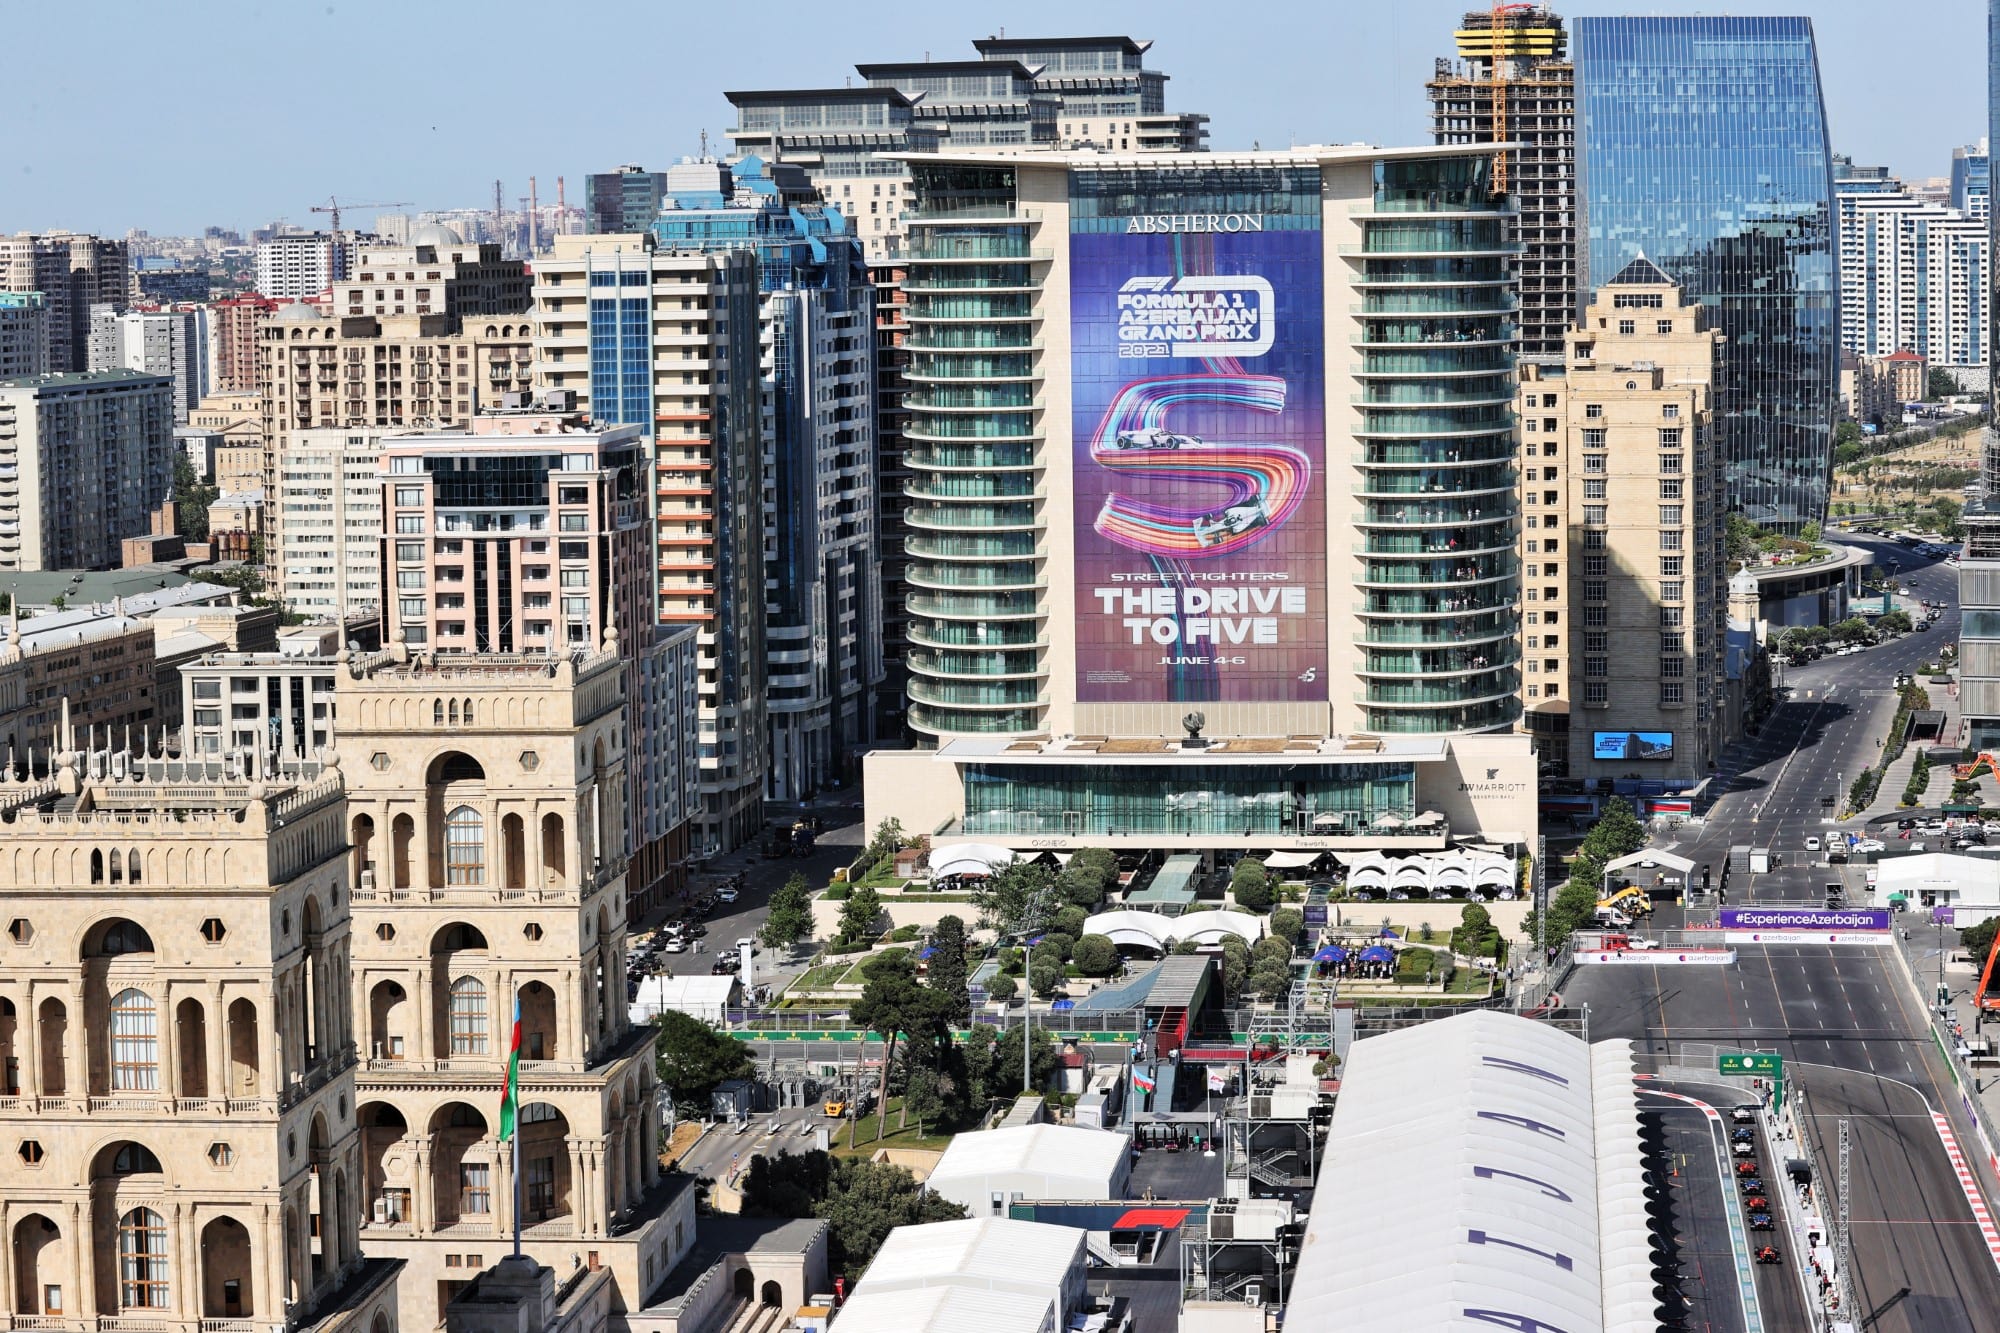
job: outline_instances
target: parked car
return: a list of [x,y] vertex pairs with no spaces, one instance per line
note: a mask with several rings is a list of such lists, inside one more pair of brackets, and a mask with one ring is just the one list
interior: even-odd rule
[[716,896],[721,903],[733,903],[738,900],[739,895],[736,889],[726,887],[717,891]]
[[1882,840],[1871,838],[1864,838],[1853,844],[1852,851],[1859,853],[1879,853],[1886,850],[1886,845]]

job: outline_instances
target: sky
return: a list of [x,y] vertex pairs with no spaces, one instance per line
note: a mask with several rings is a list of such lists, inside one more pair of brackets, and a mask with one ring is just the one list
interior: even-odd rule
[[[703,129],[714,151],[727,151],[728,89],[840,86],[860,60],[971,58],[974,36],[1127,34],[1154,40],[1146,62],[1169,73],[1168,109],[1206,111],[1215,149],[1321,142],[1428,143],[1424,82],[1468,4],[1463,0],[1154,1],[1144,6],[1077,0],[939,4],[713,0],[484,0],[477,4],[422,0],[186,0],[162,5],[120,0],[14,1],[7,23],[11,58],[0,86],[0,233],[61,227],[104,234],[192,234],[207,224],[246,229],[278,219],[324,224],[309,208],[328,199],[410,202],[396,211],[491,206],[494,179],[502,179],[510,208],[536,175],[542,201],[553,202],[559,174],[580,206],[585,174],[633,162],[655,169],[698,150]],[[1808,13],[1814,20],[1835,149],[1913,180],[1948,173],[1952,146],[1978,141],[1986,123],[1983,0],[1743,0],[1730,6],[1669,0],[1556,0],[1559,14]],[[377,210],[361,208],[342,222],[365,225]]]

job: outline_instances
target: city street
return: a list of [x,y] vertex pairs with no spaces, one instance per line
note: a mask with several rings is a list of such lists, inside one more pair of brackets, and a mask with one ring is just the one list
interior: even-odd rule
[[[1885,946],[1739,946],[1735,968],[1583,968],[1564,990],[1569,999],[1589,1005],[1591,1038],[1625,1037],[1662,1063],[1712,1066],[1716,1048],[1777,1051],[1805,1091],[1816,1145],[1815,1181],[1832,1179],[1839,1119],[1848,1119],[1853,1147],[1850,1208],[1862,1327],[1879,1330],[1974,1330],[2000,1327],[2000,1279],[1928,1115],[1931,1108],[1952,1112],[1957,1098],[1927,1030],[1926,1017]],[[1701,828],[1660,844],[1720,871],[1729,846],[1748,844],[1780,852],[1782,864],[1768,875],[1731,874],[1728,902],[1818,901],[1826,868],[1804,850],[1804,838],[1833,831],[1820,798],[1844,793],[1862,766],[1879,760],[1878,745],[1895,711],[1892,682],[1956,640],[1957,612],[1951,609],[1934,629],[1847,657],[1827,658],[1787,673],[1790,693],[1761,730],[1725,756],[1722,791]],[[1956,567],[1877,541],[1895,553],[1916,596],[1952,605],[1956,599]]]

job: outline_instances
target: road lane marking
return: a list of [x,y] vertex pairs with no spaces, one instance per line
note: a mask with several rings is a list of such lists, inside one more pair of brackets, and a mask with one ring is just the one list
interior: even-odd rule
[[2000,1232],[1978,1188],[1975,1178],[1960,1149],[1948,1119],[1941,1113],[1932,1111],[1931,1118],[1996,1267],[2000,1269]]
[[1722,1145],[1724,1125],[1720,1113],[1711,1104],[1683,1094],[1642,1086],[1639,1092],[1681,1102],[1700,1111],[1709,1124],[1711,1145],[1715,1155],[1720,1188],[1724,1201],[1723,1210],[1731,1241],[1731,1255],[1736,1271],[1745,1320],[1745,1333],[1764,1333],[1747,1233],[1740,1208],[1732,1207],[1734,1177]]

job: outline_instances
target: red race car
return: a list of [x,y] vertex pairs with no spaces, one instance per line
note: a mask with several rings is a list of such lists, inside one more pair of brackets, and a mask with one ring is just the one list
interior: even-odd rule
[[1737,1161],[1735,1168],[1737,1175],[1746,1177],[1761,1175],[1757,1162],[1749,1159]]

